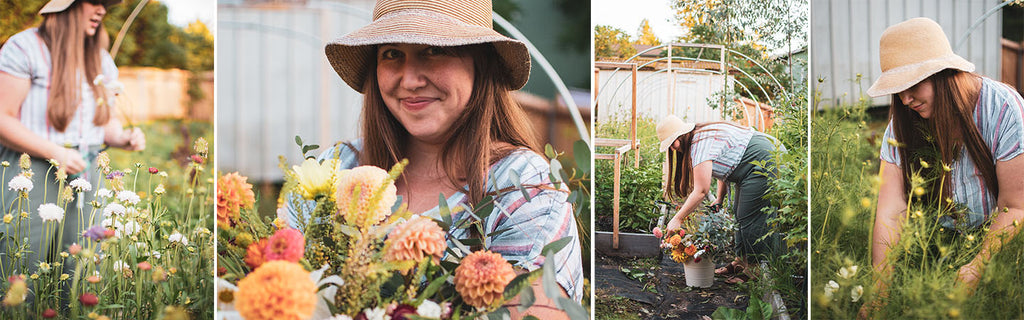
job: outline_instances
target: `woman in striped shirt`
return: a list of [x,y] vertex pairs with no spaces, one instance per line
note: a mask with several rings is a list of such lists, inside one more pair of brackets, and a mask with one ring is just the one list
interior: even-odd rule
[[[1024,218],[1024,157],[1020,156],[1024,151],[1024,99],[1012,88],[1002,83],[972,73],[974,65],[953,53],[940,26],[928,18],[915,18],[890,27],[882,34],[880,49],[883,74],[866,93],[872,96],[891,96],[890,118],[880,156],[882,161],[879,174],[881,181],[872,242],[872,261],[875,268],[883,277],[891,273],[891,266],[885,262],[890,247],[898,242],[911,188],[919,184],[921,189],[913,192],[929,203],[939,203],[950,215],[939,217],[939,223],[952,233],[956,230],[976,229],[988,225],[988,230],[980,251],[972,261],[959,268],[958,281],[972,287],[976,285],[988,259],[1000,247],[1002,236],[1017,234],[1017,223]],[[912,174],[935,178],[922,184],[913,183]],[[881,293],[885,291],[884,281],[879,281]]]
[[[0,50],[0,159],[15,164],[23,152],[31,156],[31,166],[36,192],[29,193],[31,206],[57,202],[57,183],[47,160],[54,159],[70,175],[80,175],[97,186],[97,173],[88,167],[104,145],[132,150],[142,150],[145,146],[145,137],[139,129],[124,130],[119,120],[111,115],[113,94],[109,94],[103,83],[93,80],[101,76],[107,84],[116,82],[117,70],[113,60],[106,50],[109,40],[102,23],[107,7],[118,4],[120,0],[51,0],[38,12],[44,17],[41,25],[11,36]],[[71,230],[78,227],[77,215],[67,214],[65,220],[64,245],[70,245],[81,231]],[[51,258],[64,248],[40,248],[40,236],[31,236],[32,248],[38,254],[48,252]],[[30,232],[34,235],[42,234],[42,224],[34,221]],[[29,257],[29,261],[36,261],[34,257]],[[87,226],[93,222],[82,222]]]
[[[720,206],[726,195],[729,183],[735,183],[737,188],[732,204],[732,210],[736,218],[738,227],[734,248],[738,259],[725,268],[715,271],[720,274],[733,273],[746,270],[748,260],[755,258],[765,259],[779,251],[779,238],[774,235],[763,238],[771,232],[767,222],[774,212],[764,212],[771,203],[763,197],[768,190],[768,180],[773,162],[772,152],[778,148],[784,152],[785,148],[775,138],[747,127],[742,127],[728,122],[686,123],[672,114],[658,124],[657,131],[661,143],[660,150],[669,153],[670,165],[666,194],[669,199],[685,199],[681,207],[668,223],[666,230],[678,230],[683,222],[699,206],[710,191],[712,179],[718,180],[716,198],[712,206]],[[743,278],[733,278],[729,282],[740,282]]]

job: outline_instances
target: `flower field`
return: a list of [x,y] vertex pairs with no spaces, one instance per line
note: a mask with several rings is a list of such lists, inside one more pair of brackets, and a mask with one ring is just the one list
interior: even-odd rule
[[[871,237],[879,186],[878,174],[880,141],[886,122],[884,116],[871,117],[865,112],[869,101],[862,99],[853,104],[815,114],[812,124],[812,227],[812,258],[813,270],[811,292],[812,318],[854,318],[862,309],[876,318],[951,318],[980,319],[1019,318],[1024,312],[1024,306],[1016,302],[1024,300],[1024,269],[1020,264],[1024,259],[1024,238],[1018,236],[1007,241],[988,263],[975,289],[956,282],[958,270],[973,259],[980,249],[987,230],[966,231],[952,236],[938,224],[938,218],[947,212],[937,204],[926,200],[923,192],[912,192],[901,237],[890,253],[889,263],[894,267],[890,277],[880,277],[873,272],[870,256]],[[926,177],[917,176],[914,183],[922,183]],[[876,283],[884,283],[887,290],[880,290]],[[934,162],[935,168],[941,168],[941,163]]]
[[[3,163],[0,175],[6,186],[2,191],[4,201],[2,231],[5,257],[0,269],[4,281],[0,282],[3,299],[0,315],[2,319],[153,319],[211,318],[213,298],[212,181],[209,165],[211,147],[204,136],[209,137],[209,124],[183,125],[175,121],[163,121],[144,125],[143,130],[153,137],[166,135],[166,139],[154,139],[148,151],[135,153],[119,151],[104,152],[97,158],[93,174],[100,175],[99,182],[94,185],[85,179],[70,177],[54,162],[46,172],[33,172],[21,163]],[[42,185],[32,186],[28,176],[55,175],[61,187],[50,191]],[[29,203],[28,192],[58,193],[61,199],[54,203]],[[28,234],[31,214],[38,214],[44,224],[43,234]],[[65,216],[78,215],[80,221],[92,222],[65,226]],[[74,232],[75,241],[67,244],[59,240],[63,232]],[[43,246],[31,247],[28,237],[41,237]],[[93,201],[71,201],[89,194]]]

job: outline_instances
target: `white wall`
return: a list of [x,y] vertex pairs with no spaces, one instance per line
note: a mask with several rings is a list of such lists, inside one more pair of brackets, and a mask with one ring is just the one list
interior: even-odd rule
[[[708,99],[714,94],[723,90],[723,79],[722,75],[703,73],[675,73],[671,76],[666,72],[656,73],[652,71],[637,71],[637,115],[654,119],[660,119],[673,113],[685,121],[694,122],[717,121],[722,120],[721,109],[712,109],[708,104]],[[597,122],[604,122],[615,116],[628,118],[631,112],[631,92],[632,86],[630,70],[601,70],[598,76]],[[733,86],[733,78],[729,77],[728,86]],[[672,91],[670,84],[674,77],[675,87]]]

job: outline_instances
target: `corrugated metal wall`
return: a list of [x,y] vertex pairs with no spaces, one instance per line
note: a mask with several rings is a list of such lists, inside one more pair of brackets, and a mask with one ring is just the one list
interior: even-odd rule
[[[670,114],[674,114],[687,121],[694,122],[717,121],[722,120],[721,109],[712,109],[708,104],[708,98],[723,89],[723,77],[717,74],[699,73],[676,73],[672,76],[665,72],[657,73],[650,71],[637,71],[637,111],[640,116],[655,119],[661,119]],[[598,76],[599,88],[597,102],[597,122],[606,122],[612,117],[629,119],[631,111],[631,91],[632,87],[630,70],[620,70],[616,73],[611,70],[601,70]],[[670,83],[673,76],[675,83],[674,94],[670,93]],[[733,77],[729,76],[729,86],[733,85]],[[670,94],[675,96],[670,100]],[[672,99],[674,104],[669,104]]]
[[339,78],[329,64],[323,50],[325,43],[368,23],[374,0],[366,0],[344,5],[330,1],[311,1],[298,5],[249,5],[246,1],[218,6],[217,69],[217,145],[219,170],[226,172],[238,171],[256,181],[280,180],[282,176],[276,155],[286,155],[290,163],[297,163],[302,159],[293,137],[300,134],[306,144],[331,145],[334,141],[355,139],[362,98]]
[[[927,17],[939,22],[953,47],[974,22],[1002,1],[991,0],[813,0],[811,4],[811,67],[812,85],[821,91],[823,100],[819,107],[827,108],[858,99],[881,74],[878,53],[878,44],[881,34],[888,26],[916,17]],[[971,34],[967,41],[956,53],[975,64],[977,73],[997,79],[1000,75],[1000,47],[1002,15],[998,13],[989,18]],[[888,97],[873,99],[872,105],[886,105],[890,102]],[[825,82],[819,85],[816,80],[823,77]],[[862,75],[860,82],[856,81],[857,73]]]

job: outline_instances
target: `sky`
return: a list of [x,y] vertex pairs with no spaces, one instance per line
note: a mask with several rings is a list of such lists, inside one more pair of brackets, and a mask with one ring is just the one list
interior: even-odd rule
[[674,12],[669,4],[670,0],[632,0],[628,1],[614,0],[593,0],[591,4],[592,8],[592,22],[596,25],[609,25],[620,29],[635,37],[643,19],[647,18],[657,37],[664,42],[670,41],[681,35],[683,30],[674,23]]
[[168,7],[168,17],[169,23],[179,26],[184,27],[197,19],[205,23],[211,31],[215,33],[216,1],[210,0],[162,0],[161,3]]

